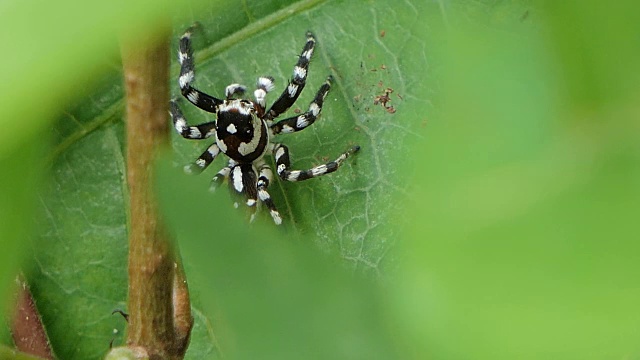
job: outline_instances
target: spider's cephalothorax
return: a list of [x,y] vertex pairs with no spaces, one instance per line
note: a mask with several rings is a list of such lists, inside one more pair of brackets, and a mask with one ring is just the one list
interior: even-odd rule
[[332,79],[330,75],[320,88],[305,113],[275,122],[272,121],[292,106],[305,86],[308,67],[316,42],[315,37],[308,31],[307,41],[294,68],[293,76],[285,90],[267,111],[266,106],[266,94],[274,88],[272,77],[260,77],[257,82],[257,88],[254,92],[255,100],[239,99],[234,97],[245,92],[246,87],[238,84],[232,84],[226,87],[224,100],[213,97],[192,87],[195,77],[191,39],[191,31],[189,30],[181,37],[178,55],[181,68],[179,83],[182,95],[199,108],[217,115],[218,120],[190,127],[175,100],[170,102],[170,112],[175,128],[186,139],[203,139],[215,137],[215,141],[193,164],[184,168],[189,171],[203,171],[221,151],[230,158],[228,164],[213,177],[212,184],[213,189],[227,178],[233,191],[244,196],[246,203],[252,210],[251,220],[260,202],[268,208],[275,223],[281,225],[282,219],[266,189],[273,180],[273,172],[263,159],[263,155],[269,151],[274,155],[278,177],[288,181],[300,181],[334,172],[347,157],[359,150],[359,146],[354,146],[339,156],[336,160],[305,170],[290,170],[289,149],[284,144],[270,142],[270,137],[279,134],[300,131],[314,123],[320,114],[324,100],[331,86]]
[[225,100],[223,104],[218,107],[218,111],[216,127],[216,142],[221,151],[231,158],[239,162],[244,163],[252,162],[263,155],[269,142],[268,129],[265,121],[259,118],[252,102],[245,100]]

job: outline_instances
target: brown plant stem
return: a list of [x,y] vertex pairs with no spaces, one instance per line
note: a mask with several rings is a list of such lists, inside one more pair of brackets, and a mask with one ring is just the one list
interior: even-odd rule
[[17,284],[17,288],[16,305],[11,326],[11,332],[16,349],[22,353],[36,356],[43,359],[54,359],[51,347],[33,297],[23,276],[19,275],[16,280]]
[[[176,262],[177,256],[167,231],[160,219],[155,197],[153,193],[154,185],[153,166],[158,150],[168,145],[168,135],[169,127],[167,118],[169,97],[168,81],[169,71],[169,50],[168,31],[163,36],[134,43],[124,43],[122,50],[127,103],[127,176],[130,200],[129,259],[129,323],[127,333],[127,346],[145,349],[150,359],[183,359],[187,346],[192,322],[188,292],[184,278],[176,279],[181,273],[181,266]],[[177,293],[181,300],[180,306],[173,303]],[[176,288],[178,282],[182,287]]]

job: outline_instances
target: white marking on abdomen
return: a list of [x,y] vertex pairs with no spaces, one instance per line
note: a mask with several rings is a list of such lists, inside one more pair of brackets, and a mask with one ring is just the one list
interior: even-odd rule
[[246,143],[241,143],[238,147],[238,151],[241,155],[245,156],[252,153],[256,150],[259,145],[260,140],[262,132],[263,123],[261,121],[256,124],[256,122],[253,123],[255,131],[254,130],[254,135],[250,142]]

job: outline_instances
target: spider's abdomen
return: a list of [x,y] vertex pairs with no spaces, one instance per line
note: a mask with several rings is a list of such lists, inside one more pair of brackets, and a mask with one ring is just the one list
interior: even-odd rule
[[266,123],[257,116],[252,103],[246,100],[227,100],[218,107],[216,126],[216,141],[222,152],[234,160],[241,163],[248,163],[257,159],[263,155],[269,140],[269,135],[267,129]]

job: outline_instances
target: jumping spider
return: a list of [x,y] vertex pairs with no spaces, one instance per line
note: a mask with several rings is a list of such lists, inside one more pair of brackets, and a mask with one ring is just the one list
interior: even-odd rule
[[251,210],[251,221],[255,217],[259,199],[269,210],[274,222],[278,225],[282,223],[282,219],[267,190],[269,185],[273,180],[273,172],[263,158],[264,153],[271,152],[275,159],[277,173],[281,179],[288,181],[300,181],[324,175],[336,171],[345,159],[360,149],[357,145],[342,153],[336,160],[305,170],[291,170],[288,146],[271,142],[271,137],[283,133],[290,133],[302,130],[314,123],[320,114],[324,100],[330,88],[333,78],[329,76],[320,88],[305,113],[275,122],[274,120],[292,106],[305,86],[309,63],[315,48],[316,39],[312,33],[306,32],[307,40],[293,71],[293,76],[287,87],[276,101],[266,110],[266,94],[274,88],[274,78],[267,76],[259,77],[254,94],[255,100],[239,99],[234,96],[245,92],[246,87],[239,84],[232,84],[226,87],[224,100],[208,95],[192,86],[195,79],[193,56],[191,41],[192,31],[188,30],[180,39],[178,57],[181,67],[180,75],[178,80],[182,95],[199,108],[208,112],[217,114],[217,120],[194,126],[189,126],[176,101],[172,100],[170,104],[170,113],[176,130],[183,138],[200,140],[214,137],[215,141],[193,164],[185,167],[186,172],[201,172],[222,152],[229,157],[228,164],[212,178],[212,189],[219,185],[228,177],[231,191],[244,196],[247,205]]

